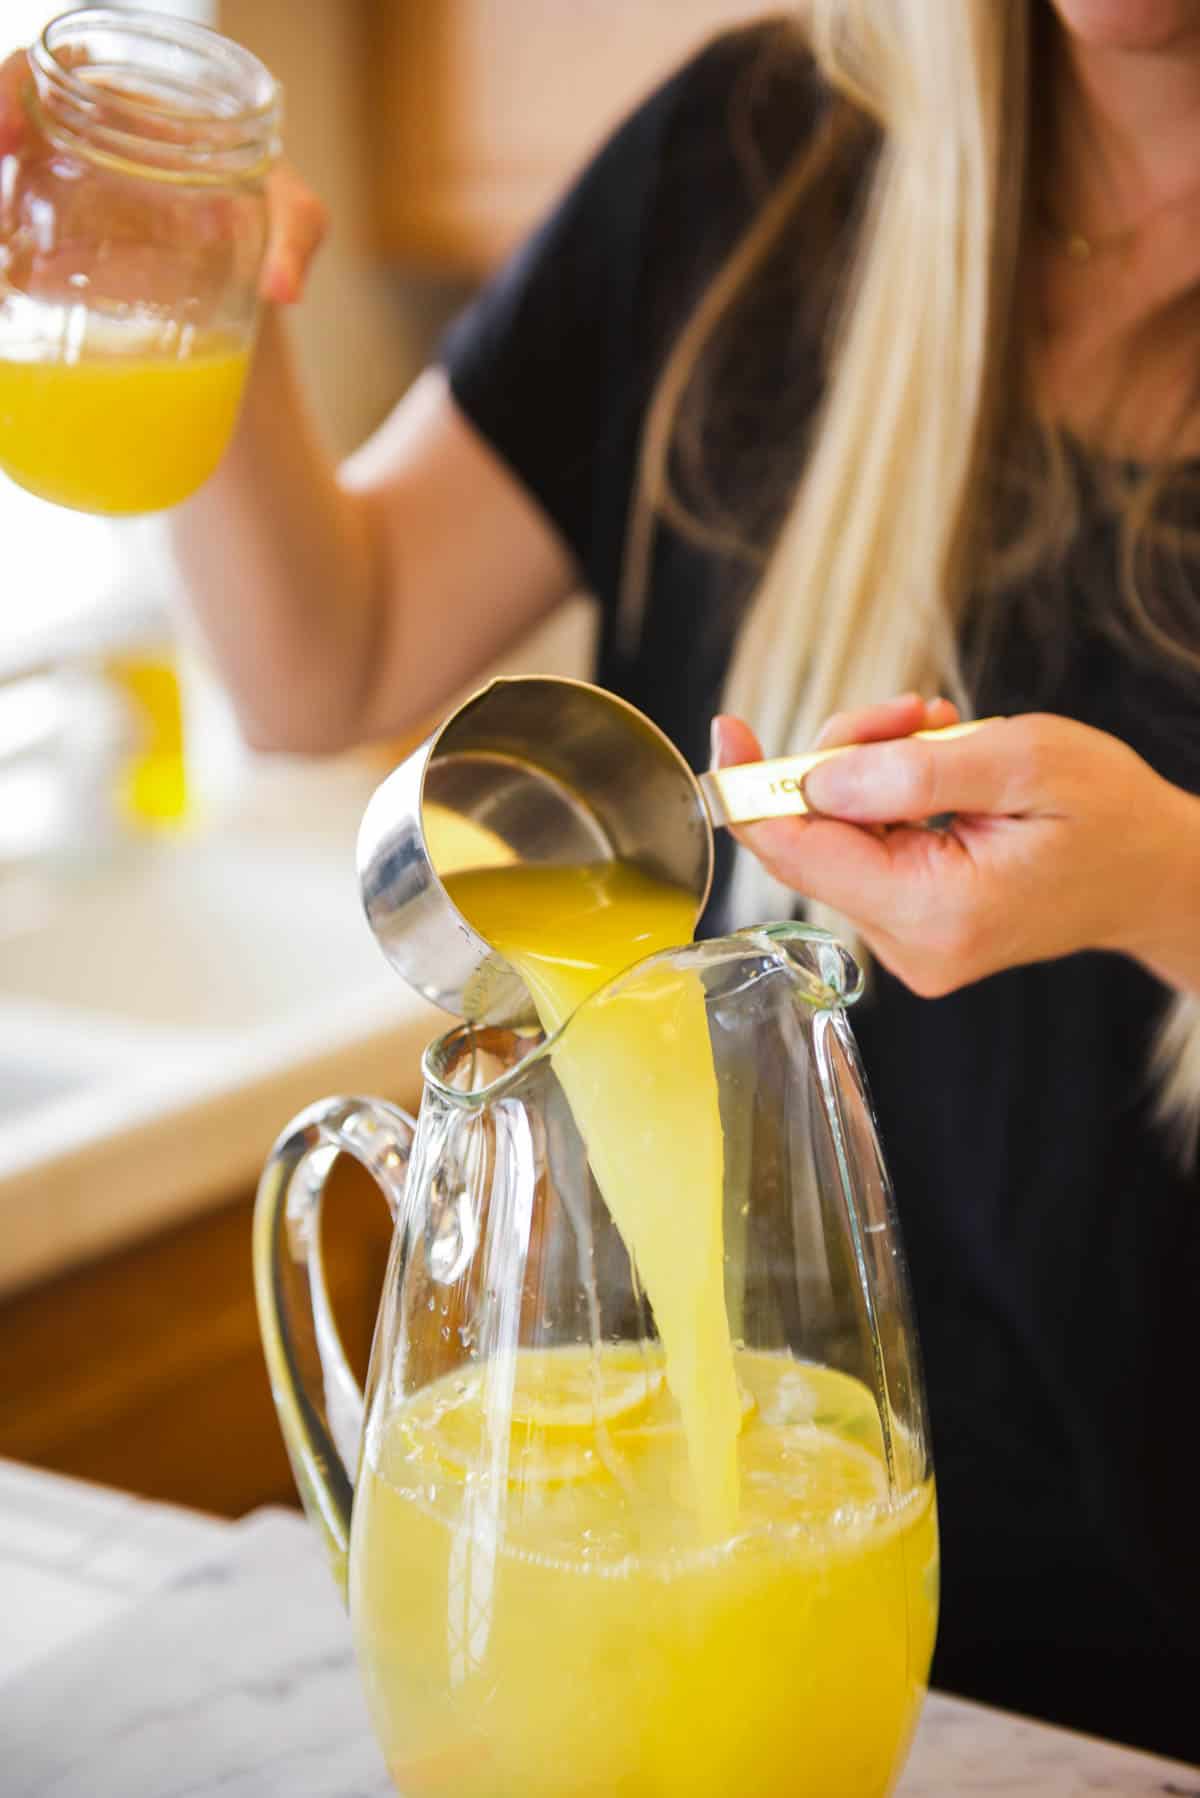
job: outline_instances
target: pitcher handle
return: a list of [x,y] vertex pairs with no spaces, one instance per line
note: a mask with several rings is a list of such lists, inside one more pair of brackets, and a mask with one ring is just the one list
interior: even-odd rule
[[253,1229],[254,1277],[259,1323],[275,1407],[302,1503],[323,1540],[335,1576],[344,1594],[354,1484],[363,1425],[364,1397],[347,1359],[330,1303],[321,1248],[321,1211],[326,1179],[339,1152],[353,1156],[380,1187],[394,1218],[399,1213],[416,1126],[409,1114],[385,1102],[360,1096],[324,1099],[297,1116],[284,1130],[270,1153],[258,1186]]

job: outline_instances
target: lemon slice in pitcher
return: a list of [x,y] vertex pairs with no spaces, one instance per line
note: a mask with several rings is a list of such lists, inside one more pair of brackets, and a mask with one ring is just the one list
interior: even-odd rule
[[605,1475],[608,1463],[596,1447],[600,1431],[618,1431],[646,1416],[666,1382],[660,1357],[647,1357],[637,1345],[615,1346],[596,1352],[588,1347],[520,1351],[515,1357],[499,1356],[441,1381],[406,1404],[400,1429],[409,1459],[461,1479],[502,1469],[508,1484],[559,1484]]
[[591,1439],[598,1425],[621,1429],[643,1418],[666,1385],[662,1354],[648,1354],[637,1344],[608,1346],[596,1353],[589,1345],[527,1352],[520,1357],[511,1408],[512,1431],[528,1430],[559,1438],[566,1436]]

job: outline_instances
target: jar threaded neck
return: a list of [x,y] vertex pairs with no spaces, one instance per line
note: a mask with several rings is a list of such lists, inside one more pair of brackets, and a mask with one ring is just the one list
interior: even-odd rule
[[49,23],[29,53],[37,122],[54,145],[108,166],[162,180],[195,184],[225,184],[256,179],[266,172],[279,154],[280,88],[258,57],[203,25],[136,10],[96,7],[64,14]]

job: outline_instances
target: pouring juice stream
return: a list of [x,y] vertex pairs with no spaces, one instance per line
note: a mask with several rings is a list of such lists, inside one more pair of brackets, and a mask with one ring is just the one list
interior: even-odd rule
[[[724,1297],[722,1128],[702,990],[695,976],[666,966],[640,985],[635,996],[580,1013],[554,1057],[555,1069],[585,1143],[596,1179],[651,1301],[688,1446],[698,1512],[706,1532],[718,1539],[732,1528],[737,1515],[737,1439],[742,1418]],[[695,917],[695,897],[618,861],[578,866],[517,866],[455,874],[446,885],[460,911],[523,976],[547,1034],[571,1017],[583,1000],[639,959],[691,940]]]

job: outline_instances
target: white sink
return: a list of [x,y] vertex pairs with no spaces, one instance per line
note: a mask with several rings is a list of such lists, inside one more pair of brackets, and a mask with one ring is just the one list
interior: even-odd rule
[[[5,1127],[0,1139],[0,1163],[19,1126],[32,1116],[53,1112],[86,1093],[129,1076],[147,1047],[114,1020],[105,1029],[74,1007],[31,1001],[5,991],[7,967],[0,975],[0,1121]],[[0,962],[16,961],[24,948],[34,966],[42,945],[23,938],[0,943]]]
[[54,1060],[42,1064],[10,1051],[0,1055],[0,1127],[15,1118],[24,1117],[84,1089],[90,1082],[89,1070],[59,1066]]
[[248,1186],[274,1138],[295,1111],[331,1091],[364,1090],[408,1102],[417,1095],[419,1050],[449,1020],[411,995],[384,961],[362,916],[354,867],[353,842],[374,777],[358,768],[275,772],[222,830],[155,844],[106,867],[59,879],[44,888],[49,897],[18,916],[0,880],[0,1291]]
[[238,1031],[333,1001],[357,984],[384,986],[394,981],[361,916],[352,862],[291,844],[202,838],[157,846],[153,855],[65,883],[47,917],[0,942],[0,1007],[15,1001],[62,1007],[131,1024],[179,1032]]

